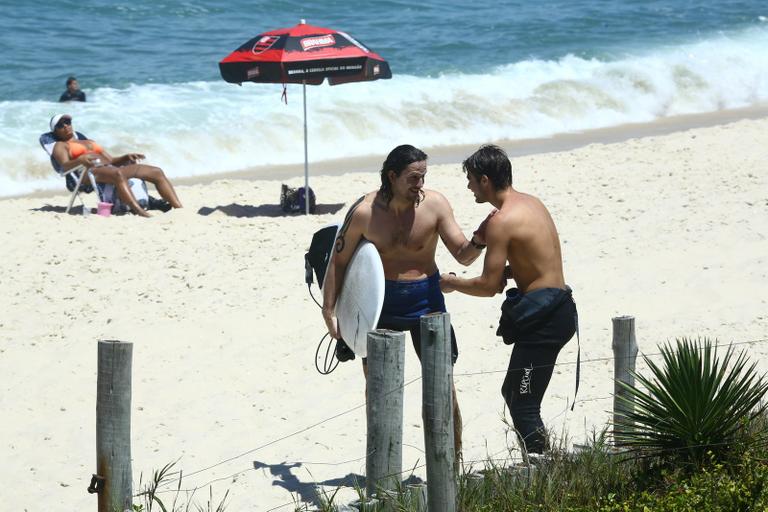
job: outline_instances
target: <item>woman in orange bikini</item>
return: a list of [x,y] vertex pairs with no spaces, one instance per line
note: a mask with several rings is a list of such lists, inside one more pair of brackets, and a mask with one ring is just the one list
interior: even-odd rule
[[53,149],[53,156],[65,171],[82,164],[90,169],[98,183],[112,184],[121,200],[130,207],[133,212],[144,217],[150,216],[138,203],[131,192],[128,182],[129,178],[138,178],[154,184],[159,194],[174,208],[182,208],[181,204],[172,185],[160,168],[137,163],[145,158],[143,154],[131,153],[116,157],[109,155],[102,147],[92,140],[78,140],[72,125],[72,118],[68,115],[57,115],[52,118],[50,124],[51,130],[57,141]]

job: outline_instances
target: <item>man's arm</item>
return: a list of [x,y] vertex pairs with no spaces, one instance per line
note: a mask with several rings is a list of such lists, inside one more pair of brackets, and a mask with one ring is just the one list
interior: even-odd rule
[[489,297],[502,292],[506,278],[507,248],[509,241],[505,228],[501,219],[491,219],[487,225],[486,239],[487,247],[482,274],[474,278],[468,279],[461,278],[451,274],[442,274],[440,284],[443,292],[458,291],[469,295],[485,297]]
[[482,253],[484,242],[479,241],[472,239],[467,241],[467,239],[456,221],[451,206],[442,194],[435,193],[436,205],[438,216],[438,231],[441,239],[446,247],[456,260],[463,265],[467,266],[474,262]]
[[322,314],[330,335],[336,339],[340,338],[335,312],[336,301],[340,292],[347,266],[363,235],[363,227],[366,222],[365,207],[361,207],[364,197],[352,205],[337,236],[323,287],[323,301]]

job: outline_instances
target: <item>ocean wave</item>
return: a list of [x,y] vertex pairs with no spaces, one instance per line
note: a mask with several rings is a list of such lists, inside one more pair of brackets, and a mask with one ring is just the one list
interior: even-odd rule
[[[736,34],[722,35],[696,43],[657,48],[608,60],[586,59],[568,54],[557,60],[526,60],[505,65],[483,74],[447,74],[429,77],[394,75],[393,80],[307,88],[309,156],[310,162],[347,157],[385,154],[395,145],[406,142],[426,147],[539,137],[635,122],[645,122],[670,116],[749,106],[768,101],[768,62],[763,55],[768,44],[768,29],[760,25]],[[281,84],[245,84],[241,87],[222,82],[136,85],[121,89],[103,88],[89,91],[89,103],[60,104],[48,102],[12,101],[0,102],[0,130],[6,143],[0,150],[0,195],[7,196],[63,186],[52,172],[46,155],[35,142],[53,114],[67,112],[73,116],[75,128],[103,144],[113,155],[129,151],[143,151],[151,162],[164,168],[170,176],[188,176],[233,171],[253,167],[304,162],[302,86],[288,85],[286,104],[281,101]]]

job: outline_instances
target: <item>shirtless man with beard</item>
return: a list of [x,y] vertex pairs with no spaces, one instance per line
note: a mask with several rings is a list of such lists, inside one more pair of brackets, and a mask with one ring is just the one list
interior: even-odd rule
[[[411,145],[401,145],[391,151],[381,168],[381,187],[359,199],[351,208],[346,220],[339,232],[323,290],[323,318],[332,337],[340,338],[334,310],[347,266],[359,242],[364,238],[375,245],[382,260],[386,282],[384,302],[378,328],[410,332],[416,353],[420,358],[420,316],[430,313],[446,311],[444,298],[440,288],[440,277],[435,260],[435,254],[439,238],[459,263],[469,265],[478,258],[484,247],[483,232],[485,221],[471,239],[467,240],[456,221],[449,203],[441,193],[424,188],[427,171],[427,154]],[[454,437],[457,462],[460,458],[462,422],[453,384]],[[458,356],[458,349],[454,332],[451,327],[452,360],[454,364]],[[364,358],[363,369],[366,374],[366,362]]]

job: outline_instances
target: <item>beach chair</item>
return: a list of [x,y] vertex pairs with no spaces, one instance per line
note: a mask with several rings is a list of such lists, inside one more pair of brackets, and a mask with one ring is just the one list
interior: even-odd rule
[[[77,166],[65,172],[53,156],[53,147],[57,141],[52,132],[46,132],[40,136],[39,143],[49,156],[51,164],[57,174],[65,178],[67,189],[72,193],[65,213],[69,213],[73,205],[75,197],[79,197],[85,209],[85,203],[79,194],[96,191],[99,201],[113,203],[113,213],[122,213],[128,209],[118,198],[114,186],[110,184],[98,184],[89,169],[82,165]],[[132,192],[137,201],[142,207],[146,208],[150,201],[146,186],[143,180],[133,178],[128,181]],[[86,136],[79,132],[74,132],[79,140],[87,140]]]
[[[65,172],[62,167],[53,156],[53,148],[56,142],[57,142],[52,132],[46,132],[41,135],[39,139],[39,143],[49,156],[51,164],[57,174],[65,178],[66,186],[69,191],[72,192],[68,205],[65,212],[68,214],[73,205],[75,197],[79,197],[80,192],[86,193],[90,193],[96,190],[100,200],[103,198],[93,175],[85,166],[81,165],[75,167]],[[76,131],[76,135],[79,140],[87,139],[84,135]],[[81,197],[79,198],[85,209],[85,203]],[[88,180],[84,185],[83,181],[87,175]]]

